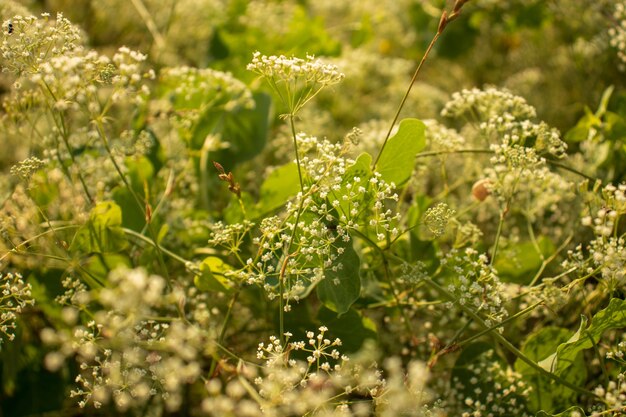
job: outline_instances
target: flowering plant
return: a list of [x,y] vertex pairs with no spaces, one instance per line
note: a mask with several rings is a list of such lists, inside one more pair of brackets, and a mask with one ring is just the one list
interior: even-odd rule
[[[625,3],[621,0],[584,1],[549,5],[539,1],[455,0],[442,10],[438,1],[296,1],[158,0],[50,2],[66,13],[33,15],[26,7],[9,0],[1,4],[0,65],[0,128],[7,152],[0,153],[0,415],[223,416],[431,416],[626,416],[626,311],[625,244],[626,184],[626,116],[623,79]],[[581,15],[591,24],[577,26],[569,16]],[[207,26],[190,33],[199,21]]]

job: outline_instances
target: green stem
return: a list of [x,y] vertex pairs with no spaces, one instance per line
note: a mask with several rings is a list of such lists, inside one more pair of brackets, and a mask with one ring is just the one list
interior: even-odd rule
[[456,344],[457,348],[468,344],[484,335],[489,333],[509,323],[526,314],[530,312],[543,303],[543,301],[540,301],[520,311],[504,320],[503,321],[485,329]]
[[377,156],[374,161],[373,166],[375,168],[391,135],[391,133],[395,125],[413,87],[420,72],[422,67],[426,60],[433,47],[438,39],[441,33],[439,30],[433,37],[430,43],[420,61],[413,75],[409,85],[397,109],[393,119],[383,142]]
[[[218,339],[218,344],[222,345],[226,332],[228,323],[230,319],[233,308],[241,291],[237,290],[234,294],[229,304],[222,326]],[[214,357],[211,362],[210,370],[208,375],[213,375],[214,372],[217,365],[217,359]]]
[[507,202],[504,209],[500,211],[499,221],[495,238],[494,247],[492,255],[490,261],[490,267],[494,264],[496,258],[503,226],[505,216],[508,211],[509,201]]
[[304,194],[304,186],[299,155],[297,140],[297,136],[295,128],[294,115],[290,113],[289,118],[292,135],[294,146],[296,157],[300,187],[301,190]]

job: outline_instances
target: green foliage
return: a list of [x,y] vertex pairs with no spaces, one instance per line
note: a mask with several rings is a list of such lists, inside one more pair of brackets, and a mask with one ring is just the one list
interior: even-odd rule
[[[515,363],[515,368],[533,388],[529,400],[529,408],[534,411],[542,410],[551,412],[565,408],[570,404],[576,401],[577,394],[570,389],[547,379],[529,365],[518,359]],[[569,333],[567,329],[547,326],[532,334],[527,337],[522,347],[522,352],[531,360],[538,362],[547,357],[562,343],[567,340]],[[571,365],[567,372],[560,374],[564,379],[577,386],[583,383],[587,377],[587,371],[584,365],[584,359],[581,353],[572,358]]]
[[[361,288],[360,267],[360,261],[358,255],[350,243],[338,244],[333,250],[336,251],[335,265],[331,270],[326,272],[326,277],[317,286],[317,294],[325,307],[341,315],[347,312],[351,306],[359,297]],[[339,249],[344,249],[340,254]]]
[[539,0],[314,1],[310,0],[56,0],[41,2],[0,2],[3,25],[0,31],[0,130],[5,148],[0,157],[0,415],[164,417],[413,416],[572,417],[622,415],[625,406],[626,250],[626,81],[626,7],[621,0],[546,2]]
[[560,376],[574,363],[575,359],[582,350],[592,348],[601,337],[604,332],[610,329],[621,329],[626,327],[626,301],[621,299],[613,298],[605,309],[599,311],[593,316],[588,326],[588,320],[585,316],[581,316],[581,323],[579,329],[567,341],[560,343],[552,353],[539,362],[540,366]]
[[97,204],[89,213],[89,218],[85,225],[81,226],[75,236],[70,248],[85,253],[103,253],[118,252],[124,249],[128,246],[128,241],[122,227],[122,211],[118,205],[110,201]]
[[387,144],[380,155],[376,168],[381,174],[383,179],[390,183],[394,183],[399,186],[405,183],[410,177],[413,170],[416,155],[425,148],[425,126],[420,120],[414,119],[405,119],[400,122],[398,130],[395,135],[389,138]]

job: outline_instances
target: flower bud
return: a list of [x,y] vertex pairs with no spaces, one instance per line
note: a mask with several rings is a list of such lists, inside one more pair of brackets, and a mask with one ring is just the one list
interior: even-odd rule
[[472,187],[472,194],[476,199],[480,201],[484,201],[491,193],[489,186],[491,185],[491,181],[488,179],[483,179],[476,181]]

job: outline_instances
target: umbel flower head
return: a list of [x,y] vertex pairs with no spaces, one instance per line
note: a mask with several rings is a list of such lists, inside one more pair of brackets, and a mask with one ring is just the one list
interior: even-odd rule
[[289,110],[289,114],[293,116],[309,101],[319,93],[324,87],[339,83],[346,76],[334,65],[324,63],[310,54],[304,59],[295,57],[275,56],[266,56],[257,51],[253,55],[252,62],[247,65],[247,69],[260,75],[266,79]]

